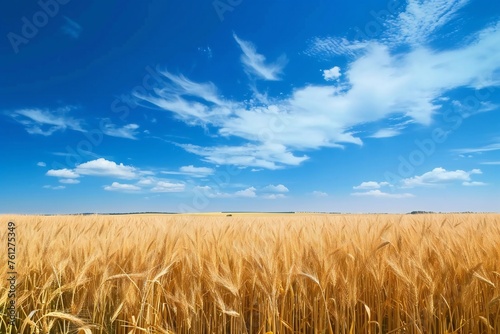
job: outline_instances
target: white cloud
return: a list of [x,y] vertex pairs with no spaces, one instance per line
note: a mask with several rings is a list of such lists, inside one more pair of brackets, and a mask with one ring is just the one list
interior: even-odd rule
[[160,71],[160,74],[164,76],[170,82],[165,82],[165,86],[161,89],[155,90],[155,95],[142,95],[134,93],[137,99],[144,100],[172,113],[180,120],[190,125],[205,125],[211,123],[220,123],[222,120],[230,115],[230,103],[219,98],[217,90],[213,83],[196,83],[188,79],[182,75],[174,75],[167,71]]
[[298,165],[303,161],[307,159],[307,156],[297,157],[290,152],[282,145],[261,145],[261,146],[249,144],[241,146],[228,146],[202,147],[190,144],[181,145],[188,152],[204,157],[205,161],[215,164],[230,164],[242,166],[246,166],[259,167],[273,170],[282,168],[285,165]]
[[494,161],[490,162],[483,162],[480,164],[487,165],[500,165],[500,161]]
[[138,133],[137,129],[139,128],[139,125],[135,124],[128,124],[122,127],[118,127],[115,125],[109,122],[109,119],[107,122],[102,128],[103,133],[109,136],[124,138],[136,140],[137,138]]
[[66,16],[63,16],[63,17],[65,21],[64,25],[61,28],[62,32],[71,37],[74,39],[78,39],[79,38],[82,31],[83,30],[81,25]]
[[287,197],[283,194],[266,194],[262,196],[263,198],[272,200],[285,198]]
[[237,197],[245,197],[252,198],[257,196],[256,193],[256,188],[252,187],[249,187],[249,188],[235,192],[234,196],[235,195]]
[[74,171],[69,169],[60,169],[58,170],[50,170],[46,172],[46,175],[55,177],[62,178],[72,179],[80,177],[80,175]]
[[389,20],[386,24],[388,27],[388,38],[390,42],[397,44],[408,44],[413,46],[417,46],[425,43],[432,39],[433,33],[451,21],[459,10],[467,4],[470,0],[408,0],[406,10],[400,14],[394,19]]
[[[253,198],[257,197],[257,191],[255,187],[251,187],[231,193],[218,191],[213,188],[209,186],[196,186],[195,189],[201,192],[205,196],[209,198]],[[282,193],[277,195],[279,196],[271,198],[273,199],[281,197]],[[272,194],[268,194],[261,196],[265,198]]]
[[378,189],[385,186],[389,186],[390,184],[387,182],[381,182],[370,181],[366,182],[363,182],[359,185],[358,186],[354,186],[353,189],[361,190],[366,189]]
[[439,167],[429,172],[425,173],[421,175],[401,180],[403,188],[408,188],[420,186],[429,186],[450,183],[458,181],[467,182],[471,181],[471,175],[476,174],[482,174],[481,170],[477,169],[472,170],[467,172],[462,170],[448,171],[443,168]]
[[80,182],[79,180],[73,179],[60,179],[59,181],[60,183],[69,184],[79,184]]
[[112,185],[108,186],[106,186],[103,188],[107,191],[111,191],[128,192],[135,192],[141,190],[141,188],[137,186],[130,184],[122,184],[117,182],[113,182]]
[[468,148],[456,149],[452,151],[459,154],[479,153],[489,152],[494,151],[500,150],[500,143],[495,143],[488,145],[484,146],[475,148]]
[[287,62],[286,57],[282,56],[274,63],[266,63],[266,58],[262,55],[257,52],[255,47],[252,43],[242,40],[235,34],[232,35],[240,47],[243,53],[241,60],[244,65],[247,72],[256,76],[262,79],[275,81],[280,79],[279,77],[283,69]]
[[196,167],[192,165],[188,165],[190,166],[184,166],[180,167],[178,172],[174,171],[164,171],[160,172],[163,174],[184,175],[195,177],[199,178],[208,176],[213,174],[215,171],[214,169],[206,167]]
[[[238,139],[243,143],[233,146],[224,145],[203,147],[190,144],[179,145],[187,151],[200,156],[206,161],[217,165],[230,164],[247,167],[274,169],[299,165],[308,158],[305,152],[322,148],[343,147],[347,144],[363,145],[363,133],[355,130],[357,126],[378,122],[394,117],[405,118],[410,122],[429,125],[442,107],[451,103],[445,95],[458,88],[488,87],[500,84],[495,75],[500,69],[497,55],[500,54],[500,24],[495,24],[464,40],[459,47],[435,50],[428,44],[412,44],[418,34],[427,29],[435,31],[444,25],[465,2],[452,0],[450,5],[443,0],[434,0],[427,2],[410,1],[405,14],[387,24],[393,27],[407,25],[407,30],[401,29],[400,36],[387,36],[378,41],[351,42],[344,40],[341,44],[352,56],[336,84],[315,84],[299,85],[289,94],[274,98],[266,96],[255,96],[253,100],[237,101],[221,97],[213,83],[195,83],[184,77],[163,73],[170,81],[150,95],[137,97],[168,111],[187,124],[216,129],[221,137]],[[265,64],[254,49],[235,36],[241,47],[245,49],[244,56],[248,64]],[[375,131],[370,137],[383,138],[394,136],[403,131],[403,126],[388,126]],[[329,40],[316,40],[324,49]],[[397,29],[390,28],[390,34],[398,34]],[[418,32],[414,36],[410,35],[411,28]],[[411,43],[411,47],[397,47],[401,45]],[[252,71],[256,71],[263,66],[254,66]]]
[[311,194],[315,197],[321,198],[328,197],[328,194],[326,192],[318,191],[313,191]]
[[409,193],[386,193],[379,190],[370,190],[365,192],[361,192],[351,193],[351,195],[356,196],[366,196],[382,198],[409,198],[414,197],[414,195]]
[[345,38],[331,37],[320,38],[316,37],[313,41],[312,45],[309,49],[305,51],[305,54],[312,56],[346,56],[355,57],[360,55],[366,46],[366,42],[354,41],[350,41]]
[[264,191],[275,192],[281,193],[288,192],[289,190],[287,187],[282,184],[275,185],[271,185],[271,184],[263,188]]
[[392,128],[386,128],[384,129],[380,129],[372,135],[369,137],[374,138],[387,138],[396,136],[400,134],[401,132],[402,131]]
[[17,122],[25,126],[27,132],[31,134],[36,134],[45,136],[49,136],[58,131],[63,131],[67,129],[83,132],[82,121],[67,116],[67,113],[73,109],[72,107],[64,107],[52,111],[35,108],[31,109],[21,109],[13,111],[11,115]]
[[65,186],[54,186],[46,185],[42,187],[45,189],[58,190],[66,189],[65,188]]
[[[344,76],[350,88],[345,96],[349,102],[354,103],[356,95],[360,101],[374,101],[373,105],[364,109],[374,111],[374,115],[385,117],[391,113],[404,113],[423,125],[429,124],[433,115],[445,101],[441,99],[445,93],[459,87],[482,87],[499,85],[498,80],[491,79],[500,66],[493,58],[492,47],[496,52],[500,51],[500,25],[497,24],[483,30],[467,39],[460,47],[434,51],[424,42],[432,40],[432,33],[450,21],[458,10],[469,1],[459,0],[432,0],[428,1],[410,0],[406,10],[395,19],[385,22],[390,27],[387,36],[378,41],[370,40],[361,42],[329,37],[322,39],[316,39],[309,53],[316,55],[348,55],[354,58],[350,63]],[[404,51],[395,51],[399,46],[408,44],[413,47]],[[373,100],[368,87],[373,87]]]
[[188,165],[190,166],[182,166],[179,171],[190,174],[195,174],[208,175],[213,173],[215,171],[211,168],[203,167],[195,167],[192,165]]
[[203,195],[204,195],[209,198],[229,198],[235,196],[228,193],[218,192],[220,191],[215,191],[212,187],[208,186],[195,186],[194,189],[203,193]]
[[144,186],[149,186],[154,184],[155,182],[154,178],[141,178],[137,183],[137,185]]
[[462,185],[467,186],[483,186],[487,185],[487,183],[475,181],[471,182],[465,181],[467,182],[463,182]]
[[327,70],[323,70],[323,78],[327,81],[333,81],[338,79],[341,75],[340,67],[336,66],[335,66],[332,68]]
[[463,119],[466,119],[477,114],[486,112],[498,109],[498,105],[495,104],[488,101],[478,101],[477,106],[475,103],[473,106],[466,103],[461,102],[457,100],[452,101],[453,108],[457,113],[458,111]]
[[101,176],[114,177],[126,179],[132,179],[138,177],[138,171],[135,167],[123,165],[123,163],[117,164],[113,161],[109,161],[103,158],[99,158],[79,165],[75,168],[75,172],[82,175]]
[[166,181],[158,181],[155,186],[151,188],[151,192],[183,192],[185,189],[185,184],[181,183],[174,183]]
[[42,167],[46,167],[46,163],[44,162],[39,162],[38,161],[37,166]]

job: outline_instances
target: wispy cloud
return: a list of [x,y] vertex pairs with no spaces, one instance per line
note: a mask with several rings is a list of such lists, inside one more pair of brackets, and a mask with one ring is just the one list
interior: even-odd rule
[[109,191],[128,192],[136,192],[141,190],[141,188],[137,186],[130,184],[124,184],[117,182],[113,182],[110,186],[106,186],[105,185],[104,190]]
[[28,133],[46,136],[50,136],[57,131],[63,131],[67,129],[83,132],[82,121],[73,118],[67,115],[74,108],[70,107],[65,107],[52,110],[40,109],[36,108],[28,109],[19,109],[10,113],[11,117],[19,123],[25,126],[25,128]]
[[228,193],[222,192],[209,186],[196,186],[195,185],[194,190],[201,193],[205,196],[209,198],[229,198],[234,197],[234,194],[230,194]]
[[44,189],[57,190],[62,190],[66,188],[65,186],[56,186],[47,185],[43,186]]
[[271,184],[263,188],[264,191],[282,193],[289,192],[289,189],[285,186],[283,184],[273,185]]
[[469,182],[465,181],[467,182],[463,182],[462,185],[467,186],[484,186],[488,184],[486,183],[477,181]]
[[276,62],[272,63],[266,63],[266,58],[262,55],[257,52],[255,46],[250,42],[240,39],[236,34],[232,34],[237,43],[240,47],[243,53],[241,60],[245,68],[248,73],[254,75],[259,78],[267,80],[274,81],[280,80],[280,76],[282,73],[282,71],[287,62],[286,56],[281,56]]
[[152,189],[151,187],[151,192],[163,192],[161,193],[168,192],[181,192],[185,190],[185,184],[181,183],[175,183],[164,181],[160,181],[156,183],[156,184]]
[[83,30],[81,25],[73,20],[66,16],[63,16],[63,17],[65,21],[61,29],[62,32],[67,35],[74,39],[78,39],[80,36]]
[[339,37],[325,37],[321,38],[317,37],[313,39],[312,46],[308,48],[304,53],[311,56],[331,57],[336,56],[349,56],[350,58],[359,56],[365,49],[368,43],[357,41],[351,41],[345,38]]
[[[223,192],[218,189],[215,189],[209,186],[195,186],[195,190],[202,193],[205,196],[209,198],[258,198],[257,189],[254,187],[248,187],[244,189],[229,193],[230,192]],[[269,194],[266,194],[261,196],[264,197]]]
[[443,184],[447,184],[459,181],[463,182],[462,185],[473,185],[471,182],[471,176],[475,174],[482,174],[481,170],[477,169],[473,169],[470,171],[458,170],[452,171],[448,171],[443,168],[439,167],[432,170],[421,175],[408,178],[402,180],[402,188],[409,188],[423,186],[433,186]]
[[500,150],[500,143],[496,143],[492,144],[479,147],[474,148],[470,148],[454,149],[453,152],[460,154],[480,153],[495,151]]
[[199,125],[204,126],[211,123],[221,123],[224,118],[229,116],[231,112],[229,103],[219,98],[217,89],[213,83],[197,83],[192,81],[181,75],[175,75],[167,71],[161,71],[161,75],[165,78],[164,86],[161,89],[155,90],[155,94],[149,95],[134,94],[137,99],[146,101],[172,113],[180,120],[192,125]]
[[328,197],[328,193],[321,191],[313,191],[311,194],[312,196],[320,198]]
[[60,183],[69,184],[79,184],[80,182],[79,180],[75,179],[60,179],[59,181]]
[[383,198],[409,198],[414,197],[414,195],[409,193],[389,193],[383,192],[377,189],[378,190],[371,190],[364,192],[359,192],[351,193],[351,195],[356,196],[365,196]]
[[136,140],[137,138],[139,125],[135,124],[128,124],[121,127],[117,127],[116,125],[111,123],[110,120],[105,120],[105,123],[101,128],[104,134],[115,137],[131,139]]
[[256,192],[256,188],[252,187],[249,187],[249,188],[235,192],[234,196],[235,195],[237,197],[251,197],[249,198],[255,197],[257,196]]
[[45,162],[39,162],[38,161],[37,166],[42,167],[46,167],[47,166]]
[[378,189],[385,186],[389,186],[390,185],[388,182],[384,182],[366,181],[368,182],[363,182],[359,185],[358,186],[354,186],[353,189],[361,190],[364,189]]
[[272,200],[281,199],[286,198],[286,195],[282,194],[266,194],[261,197],[267,199]]
[[427,44],[432,41],[438,36],[437,31],[447,25],[453,22],[453,19],[457,17],[457,12],[470,2],[469,0],[408,0],[404,11],[395,16],[388,16],[384,18],[378,17],[377,21],[381,24],[381,28],[385,28],[377,41],[373,40],[350,40],[344,37],[331,36],[313,39],[311,47],[304,52],[311,56],[347,56],[350,58],[356,58],[362,56],[371,43],[380,43],[392,48],[403,45],[412,47],[417,49]]
[[181,166],[179,170],[184,173],[199,176],[206,176],[214,173],[214,171],[212,168],[204,167],[196,167],[192,165],[188,165],[190,166]]
[[[369,133],[365,137],[380,138],[392,137],[401,133],[410,122],[429,126],[441,108],[453,102],[445,98],[447,94],[458,88],[470,88],[500,85],[500,81],[489,80],[500,68],[497,56],[500,52],[500,24],[495,24],[467,38],[459,47],[439,50],[434,50],[426,44],[412,44],[416,37],[410,34],[410,29],[435,31],[450,21],[465,1],[451,1],[450,5],[444,1],[433,0],[429,1],[410,1],[406,9],[399,17],[387,22],[390,27],[408,27],[398,33],[396,28],[390,28],[388,34],[394,34],[393,38],[385,37],[376,41],[351,42],[345,39],[341,44],[352,56],[338,81],[330,83],[298,85],[290,94],[276,97],[260,95],[253,101],[240,101],[223,98],[213,83],[197,83],[184,77],[165,72],[166,83],[150,95],[137,97],[172,113],[186,124],[215,129],[220,137],[240,139],[241,144],[233,146],[225,145],[206,147],[190,144],[179,144],[184,150],[202,157],[204,161],[215,164],[232,164],[245,167],[275,169],[299,165],[308,159],[306,151],[329,147],[342,148],[349,144],[362,145],[365,133],[354,130],[361,125],[374,124],[395,117],[407,120],[403,124],[387,126]],[[273,67],[265,63],[265,58],[256,52],[255,47],[233,35],[243,51],[242,61],[250,72],[262,78],[276,79],[283,66]],[[411,47],[395,48],[395,43],[411,44]],[[317,39],[323,47],[329,41]]]
[[442,28],[454,18],[459,10],[469,3],[469,0],[409,0],[405,11],[401,13],[395,18],[387,21],[386,25],[388,29],[387,33],[389,41],[396,44],[408,44],[414,46],[420,45],[432,40],[435,32]]
[[139,187],[142,192],[165,193],[173,193],[182,192],[186,190],[186,185],[184,182],[178,181],[169,180],[169,179],[158,178],[154,176],[142,176],[135,184],[135,186]]
[[369,137],[376,138],[388,138],[396,136],[400,134],[401,132],[401,131],[394,129],[379,129],[381,130],[376,130],[378,131]]
[[180,175],[185,175],[198,178],[205,177],[213,174],[215,171],[214,169],[206,167],[196,167],[192,165],[187,165],[189,166],[184,166],[180,167],[178,172],[174,171],[162,171],[161,173],[165,174]]
[[300,157],[295,156],[282,145],[255,145],[249,144],[242,146],[228,146],[206,147],[202,147],[190,144],[179,145],[189,152],[203,157],[205,161],[215,164],[229,164],[241,166],[245,166],[260,167],[273,170],[282,168],[286,165],[298,165],[308,158],[306,156]]

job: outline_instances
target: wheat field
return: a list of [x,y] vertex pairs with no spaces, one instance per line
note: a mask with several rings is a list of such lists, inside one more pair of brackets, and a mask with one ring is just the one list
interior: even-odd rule
[[[0,215],[4,228],[0,231],[1,245],[6,245],[8,220],[16,223],[17,243],[16,328],[7,324],[8,291],[6,279],[0,285],[0,333],[97,333],[101,334],[150,333],[471,333],[500,333],[500,214],[354,215],[288,214],[216,215],[33,216]],[[0,270],[8,273],[7,261],[2,259]]]

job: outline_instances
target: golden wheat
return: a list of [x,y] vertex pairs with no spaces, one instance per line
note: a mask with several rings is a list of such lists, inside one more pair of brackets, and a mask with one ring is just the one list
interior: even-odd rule
[[[0,215],[2,222],[14,221],[17,225],[17,328],[7,326],[8,290],[4,279],[0,285],[0,333],[89,333],[110,334],[141,333],[472,333],[499,333],[500,326],[500,214],[397,215],[235,215],[231,217],[220,215],[42,216]],[[6,240],[7,232],[6,227],[0,233],[1,240]],[[6,261],[1,261],[0,270],[7,272]]]

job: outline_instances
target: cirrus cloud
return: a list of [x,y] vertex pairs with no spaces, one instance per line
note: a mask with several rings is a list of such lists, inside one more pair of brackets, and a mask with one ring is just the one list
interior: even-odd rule
[[68,129],[81,132],[85,132],[82,121],[68,116],[69,112],[76,108],[70,106],[66,106],[54,110],[35,108],[18,109],[10,113],[10,116],[19,123],[25,126],[26,131],[30,134],[33,134],[45,136],[49,136],[58,131],[63,131]]
[[371,190],[364,192],[359,192],[351,193],[351,195],[356,196],[365,196],[381,198],[409,198],[414,197],[414,195],[409,193],[389,193],[383,192],[377,189],[378,190]]
[[233,36],[243,53],[241,60],[245,67],[246,71],[250,74],[254,75],[261,79],[269,80],[274,81],[280,80],[279,76],[287,62],[286,56],[282,56],[274,63],[266,63],[266,58],[262,55],[257,52],[255,46],[251,42],[245,41],[241,39],[234,33]]

